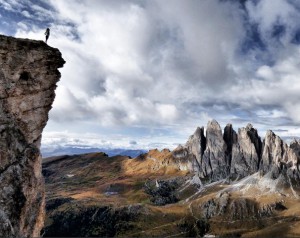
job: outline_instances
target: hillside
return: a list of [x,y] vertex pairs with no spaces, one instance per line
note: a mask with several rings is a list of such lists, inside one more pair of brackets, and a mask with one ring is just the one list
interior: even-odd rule
[[[167,181],[174,180],[177,189],[189,177],[183,177],[187,173],[174,169],[167,169],[168,160],[173,158],[168,150],[161,152],[155,150],[135,159],[120,156],[110,157],[103,153],[98,153],[70,156],[55,157],[46,159],[43,164],[43,172],[46,183],[48,217],[46,221],[45,236],[111,236],[115,235],[128,236],[138,236],[154,234],[160,235],[172,232],[181,233],[181,228],[177,225],[182,223],[189,214],[187,206],[178,203],[172,204],[165,207],[157,206],[151,202],[151,196],[145,193],[145,182],[151,187],[155,187],[155,181]],[[157,166],[157,162],[165,163],[166,166]],[[137,168],[137,173],[133,172]]]
[[[257,133],[251,125],[241,129],[236,136],[230,137],[225,132],[231,131],[225,128],[224,137],[216,121],[209,122],[205,137],[199,127],[185,145],[179,147],[173,151],[165,150],[152,150],[133,159],[122,156],[109,157],[103,153],[97,153],[69,156],[54,157],[46,159],[43,164],[43,173],[46,179],[47,215],[45,230],[45,236],[96,236],[159,237],[163,236],[185,237],[209,235],[244,237],[295,237],[300,236],[300,222],[299,189],[297,175],[297,161],[292,165],[285,166],[289,160],[288,156],[299,156],[294,152],[297,141],[286,147],[284,143],[278,144],[288,153],[281,153],[281,156],[287,155],[284,160],[270,149],[274,147],[268,138],[273,138],[273,134],[268,132],[265,140],[259,143]],[[270,168],[264,169],[265,162],[261,162],[265,157],[268,151],[276,160],[269,160]],[[217,167],[213,167],[214,159],[218,159],[227,168],[222,171]],[[254,160],[257,165],[251,167],[251,163],[245,163],[246,159]],[[257,153],[254,145],[260,145],[261,153]],[[209,166],[212,172],[208,173],[204,166]],[[246,149],[241,148],[250,148],[253,153],[248,154]],[[228,138],[234,138],[232,144],[228,143]],[[210,162],[206,164],[203,155]],[[239,166],[241,158],[245,161]],[[211,125],[217,130],[210,130]],[[234,135],[233,129],[230,135]]]

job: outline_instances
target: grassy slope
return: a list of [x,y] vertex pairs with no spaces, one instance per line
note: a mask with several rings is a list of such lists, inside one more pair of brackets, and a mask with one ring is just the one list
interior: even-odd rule
[[[149,196],[145,193],[143,188],[146,181],[154,179],[164,179],[176,176],[181,176],[185,174],[182,172],[165,168],[158,168],[157,161],[145,158],[141,166],[140,158],[133,160],[123,156],[108,157],[101,153],[88,154],[71,156],[63,156],[48,158],[43,161],[43,170],[50,174],[46,178],[46,193],[47,201],[59,198],[73,198],[79,203],[89,206],[110,206],[115,208],[132,204],[143,204],[147,209],[147,214],[143,214],[139,217],[139,221],[135,222],[134,228],[119,235],[132,236],[157,236],[178,233],[182,231],[178,228],[177,223],[187,216],[188,212],[187,208],[179,204],[168,205],[163,208],[154,206],[149,202]],[[65,204],[52,211],[48,211],[46,225],[52,225],[52,216],[57,210],[64,211],[69,209],[70,204]],[[152,151],[150,156],[156,156],[160,159],[161,155],[159,151]],[[117,192],[117,194],[111,195],[106,194],[107,191]],[[138,170],[137,174],[133,171]]]
[[[140,204],[145,208],[137,220],[132,221],[132,227],[117,234],[121,236],[165,236],[169,235],[180,236],[194,236],[197,229],[196,224],[191,227],[189,225],[202,218],[200,208],[202,204],[217,197],[219,193],[231,185],[219,184],[207,188],[189,200],[185,199],[195,193],[194,189],[188,186],[183,190],[180,202],[160,207],[152,205],[147,194],[143,190],[144,183],[149,180],[164,179],[187,175],[186,171],[179,171],[170,152],[166,150],[162,152],[154,150],[133,160],[123,156],[107,157],[102,153],[98,153],[70,156],[63,156],[45,159],[43,163],[43,169],[47,172],[46,181],[46,191],[47,201],[57,198],[73,198],[75,202],[89,206],[108,206],[116,208],[133,204]],[[268,237],[276,236],[295,237],[300,236],[299,222],[300,212],[300,204],[298,200],[292,197],[288,190],[286,195],[281,194],[267,193],[258,195],[259,191],[249,189],[245,192],[236,191],[230,192],[230,201],[237,200],[242,197],[246,197],[255,203],[260,207],[280,201],[286,206],[287,210],[275,212],[272,216],[259,219],[251,217],[247,220],[230,220],[230,209],[221,215],[210,219],[210,234],[231,235],[238,234],[247,237],[255,237],[259,236]],[[63,212],[70,209],[70,205],[66,203],[48,212],[46,224],[51,227],[53,215],[58,211]],[[118,194],[110,195],[106,194],[107,190]]]

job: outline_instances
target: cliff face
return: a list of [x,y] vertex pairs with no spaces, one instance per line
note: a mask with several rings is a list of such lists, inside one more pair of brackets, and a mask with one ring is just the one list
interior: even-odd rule
[[56,84],[61,76],[57,69],[63,66],[64,62],[58,49],[51,48],[43,42],[24,39],[17,39],[0,35],[0,237],[6,237],[11,236],[36,237],[40,235],[40,231],[43,226],[44,216],[44,184],[41,172],[41,167],[40,144],[42,131],[45,126],[48,119],[48,114],[55,96],[55,92]]
[[219,124],[214,120],[208,123],[206,131],[206,138],[204,135],[204,128],[198,129],[193,136],[190,137],[185,146],[180,146],[173,151],[173,155],[176,159],[180,155],[181,160],[185,159],[191,164],[198,164],[197,170],[192,172],[197,172],[200,176],[211,182],[226,178],[239,179],[260,171],[262,175],[269,174],[275,178],[282,174],[298,185],[300,176],[300,141],[293,141],[289,146],[282,141],[280,137],[276,135],[271,131],[267,131],[266,135],[263,141],[260,138],[256,129],[250,124],[243,128],[238,129],[238,134],[233,130],[232,125],[228,124],[224,129],[223,135]]
[[204,172],[203,177],[210,177],[214,180],[218,180],[224,177],[228,170],[228,166],[226,154],[227,147],[222,135],[222,131],[220,125],[214,120],[207,123],[207,127],[206,134],[206,147],[203,158],[202,169]]

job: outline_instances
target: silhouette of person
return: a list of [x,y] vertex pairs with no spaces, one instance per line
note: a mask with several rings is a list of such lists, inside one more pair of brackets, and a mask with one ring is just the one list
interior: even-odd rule
[[50,29],[48,27],[45,32],[46,40],[45,39],[46,44],[49,37],[50,33]]

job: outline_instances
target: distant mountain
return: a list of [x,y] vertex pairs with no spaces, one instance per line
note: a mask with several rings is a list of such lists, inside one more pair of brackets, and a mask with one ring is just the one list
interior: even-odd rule
[[159,150],[155,149],[131,159],[125,156],[108,157],[108,153],[118,154],[127,152],[121,149],[101,150],[106,153],[87,153],[79,155],[50,157],[43,160],[43,173],[46,185],[46,216],[45,237],[86,236],[156,237],[291,237],[300,237],[299,225],[300,221],[300,140],[294,140],[288,145],[272,131],[267,131],[263,141],[251,123],[235,132],[229,123],[223,131],[216,120],[208,122],[206,129],[198,127],[194,134],[190,136],[186,143],[171,151],[167,149]]
[[103,148],[83,147],[85,146],[79,147],[54,147],[56,148],[44,147],[42,145],[41,151],[43,159],[44,158],[55,156],[66,155],[83,154],[97,152],[103,152],[110,156],[122,155],[123,156],[129,156],[133,158],[137,157],[141,154],[145,153],[149,150],[137,149],[127,149],[117,148],[111,149],[107,148]]

